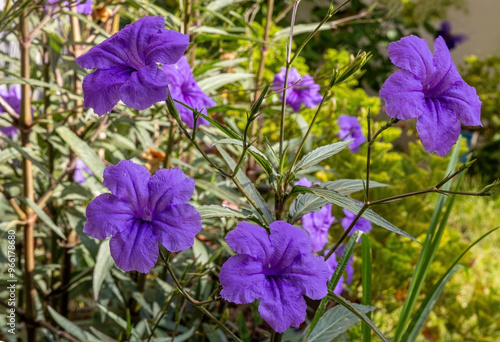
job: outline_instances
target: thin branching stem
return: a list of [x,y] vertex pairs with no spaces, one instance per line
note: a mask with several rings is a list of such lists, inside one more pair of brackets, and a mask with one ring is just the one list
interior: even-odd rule
[[202,302],[198,301],[189,295],[182,286],[170,265],[169,258],[169,254],[166,258],[161,252],[161,255],[166,265],[168,271],[172,277],[179,291],[186,299],[188,301],[204,314],[212,320],[224,331],[232,337],[235,341],[242,342],[234,333],[215,317],[212,313],[202,306]]

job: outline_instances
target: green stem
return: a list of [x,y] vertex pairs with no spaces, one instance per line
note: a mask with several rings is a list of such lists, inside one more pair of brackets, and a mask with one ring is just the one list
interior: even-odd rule
[[201,302],[198,301],[189,295],[182,286],[179,281],[170,265],[168,258],[170,254],[165,258],[162,253],[162,257],[166,265],[168,271],[172,277],[179,291],[186,299],[188,301],[196,307],[200,311],[215,322],[221,329],[232,337],[235,341],[242,342],[239,338],[232,333],[229,329],[214,316],[205,307],[201,306]]
[[[36,310],[35,306],[36,296],[36,290],[34,286],[33,271],[34,273],[34,218],[33,211],[27,204],[23,204],[23,210],[27,218],[24,227],[24,255],[25,253],[24,274],[25,305],[27,332],[27,338],[28,342],[36,342]],[[22,92],[20,120],[21,132],[21,140],[23,148],[29,150],[30,146],[30,136],[32,124],[31,101],[31,87],[27,82],[21,85]],[[29,51],[31,43],[30,39],[28,10],[24,9],[20,18],[20,43],[21,65],[21,77],[25,79],[30,79],[30,56]],[[34,184],[32,165],[31,161],[24,157],[22,158],[23,181],[23,196],[34,202]]]

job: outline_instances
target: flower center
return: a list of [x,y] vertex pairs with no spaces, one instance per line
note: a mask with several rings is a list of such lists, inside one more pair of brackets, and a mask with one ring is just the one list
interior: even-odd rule
[[144,208],[144,212],[145,216],[144,220],[150,222],[152,219],[151,211],[150,210],[146,208],[145,210]]

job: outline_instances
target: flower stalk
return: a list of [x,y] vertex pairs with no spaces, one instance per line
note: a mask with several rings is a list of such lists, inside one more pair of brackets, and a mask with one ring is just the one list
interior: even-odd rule
[[[30,206],[24,203],[22,208],[26,217],[24,228],[24,278],[25,300],[25,316],[27,328],[27,338],[28,342],[32,342],[36,341],[36,310],[35,306],[36,296],[36,290],[34,286],[33,271],[34,273],[34,252],[35,248],[34,243],[34,213]],[[26,151],[30,148],[30,136],[32,124],[31,103],[31,88],[28,83],[24,83],[21,87],[22,96],[21,101],[20,126],[21,130],[21,144]],[[20,37],[21,71],[21,77],[25,79],[30,79],[30,57],[29,52],[31,44],[29,28],[29,13],[28,9],[24,9],[20,18]],[[23,182],[23,196],[33,202],[34,200],[34,184],[32,164],[30,160],[23,156],[22,160]]]

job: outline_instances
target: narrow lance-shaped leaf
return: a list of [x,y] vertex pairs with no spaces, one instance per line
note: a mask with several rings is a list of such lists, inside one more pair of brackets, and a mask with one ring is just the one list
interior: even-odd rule
[[[352,255],[357,244],[357,241],[361,233],[356,230],[350,238],[340,259],[335,270],[331,280],[328,283],[328,290],[333,292],[342,275],[343,274],[348,262]],[[328,302],[328,298],[323,298],[309,326],[306,330],[306,334],[310,335],[315,328],[323,314],[326,309]]]
[[459,269],[462,266],[458,264],[461,259],[468,251],[482,240],[494,232],[500,229],[500,227],[496,227],[483,235],[476,240],[463,251],[455,261],[448,269],[442,277],[436,283],[430,291],[413,317],[402,339],[404,341],[414,341],[418,335],[435,305],[437,300],[444,289],[445,285],[448,283],[455,271]]
[[305,170],[312,166],[313,166],[326,159],[341,151],[349,145],[354,139],[350,139],[345,141],[339,142],[324,146],[318,148],[305,155],[294,167],[292,171],[295,173],[301,170]]
[[[308,342],[330,342],[353,326],[359,323],[360,319],[345,307],[341,305],[337,305],[323,315],[314,329],[306,340]],[[365,314],[368,312],[373,310],[375,308],[356,304],[353,304],[359,311]]]
[[[328,189],[323,187],[317,186],[313,186],[309,188],[304,188],[316,195],[324,199],[330,203],[337,205],[352,212],[352,213],[357,214],[361,210],[362,206],[359,202],[347,196],[341,194],[336,191]],[[419,242],[414,237],[398,228],[374,212],[370,208],[362,214],[362,217],[383,228],[409,238],[417,242]]]
[[[236,176],[237,179],[244,189],[262,212],[264,216],[268,223],[274,222],[274,219],[269,208],[267,204],[255,187],[253,183],[248,179],[242,170],[239,170]],[[235,170],[236,164],[232,158],[228,155],[226,151],[218,146],[216,147],[230,169]],[[259,216],[261,215],[255,210],[256,215]]]
[[[387,338],[381,332],[375,325],[368,316],[364,313],[355,305],[346,299],[342,297],[337,295],[331,291],[329,291],[328,297],[346,308],[360,319],[366,324],[362,325],[372,329],[384,342],[388,342]],[[365,306],[371,308],[373,307],[367,306]]]
[[81,139],[73,132],[69,128],[65,126],[60,126],[56,128],[57,134],[68,144],[75,153],[90,169],[93,172],[94,176],[102,182],[103,180],[104,164],[95,152],[86,142]]
[[200,214],[203,219],[215,218],[220,217],[231,217],[243,219],[248,219],[253,215],[249,212],[246,213],[226,207],[215,205],[205,205],[207,206],[202,206],[195,208]]
[[[289,211],[289,222],[292,224],[301,218],[305,214],[316,211],[327,204],[329,203],[322,198],[310,193],[303,194],[299,194],[295,200],[291,205]],[[328,189],[334,190],[343,195],[348,195],[355,192],[360,191],[365,189],[365,184],[363,180],[342,179],[325,183],[322,186]],[[372,181],[370,184],[370,188],[383,187],[388,186],[388,185]]]
[[25,197],[19,197],[19,199],[25,203],[30,207],[31,207],[40,220],[46,224],[50,229],[60,237],[65,240],[66,240],[66,238],[61,228],[56,225],[55,224],[52,220],[38,205],[29,199]]
[[110,270],[114,264],[114,260],[112,258],[110,253],[109,240],[106,240],[101,243],[96,258],[96,262],[94,266],[93,276],[92,283],[92,287],[94,295],[94,300],[96,301],[98,300],[100,291],[103,283]]

